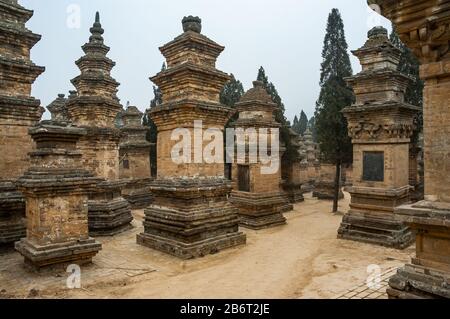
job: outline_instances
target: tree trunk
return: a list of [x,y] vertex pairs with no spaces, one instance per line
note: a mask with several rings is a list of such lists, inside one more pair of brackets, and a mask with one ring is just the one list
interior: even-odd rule
[[341,163],[339,160],[336,164],[336,173],[334,189],[333,211],[333,213],[337,213],[338,211],[338,205],[340,189],[341,171]]

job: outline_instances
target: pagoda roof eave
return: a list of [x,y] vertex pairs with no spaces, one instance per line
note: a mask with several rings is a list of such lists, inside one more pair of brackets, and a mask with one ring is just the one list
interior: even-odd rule
[[384,102],[373,103],[365,105],[354,105],[344,108],[341,112],[345,114],[352,114],[366,112],[370,112],[384,110],[389,110],[417,112],[421,112],[422,110],[421,108],[407,103],[398,102],[394,101],[390,101]]

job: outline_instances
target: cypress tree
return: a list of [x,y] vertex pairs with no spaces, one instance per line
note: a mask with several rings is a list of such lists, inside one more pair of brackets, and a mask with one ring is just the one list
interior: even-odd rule
[[345,107],[354,104],[354,96],[353,92],[347,85],[344,79],[352,75],[352,69],[348,52],[348,45],[346,41],[344,30],[344,25],[340,13],[338,9],[333,9],[329,15],[328,20],[322,55],[323,59],[321,66],[321,73],[320,82],[321,90],[319,98],[316,104],[315,121],[316,133],[322,156],[325,161],[336,165],[335,190],[333,208],[333,212],[337,212],[338,208],[338,197],[340,185],[341,165],[351,161],[352,155],[352,146],[347,129],[347,122],[341,111]]
[[292,128],[294,131],[298,133],[299,131],[299,120],[297,116],[297,114],[294,118]]
[[305,132],[308,126],[308,119],[306,113],[302,110],[300,115],[300,119],[298,125],[298,133],[301,135],[303,135]]

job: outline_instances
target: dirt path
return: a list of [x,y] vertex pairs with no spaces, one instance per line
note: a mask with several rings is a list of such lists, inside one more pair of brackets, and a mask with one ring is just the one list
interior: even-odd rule
[[[96,257],[94,265],[82,270],[82,281],[83,289],[71,290],[61,288],[63,281],[50,287],[45,285],[40,286],[40,296],[45,297],[53,296],[75,298],[260,298],[332,298],[365,281],[367,277],[367,267],[372,264],[380,265],[382,271],[403,265],[413,253],[413,248],[401,252],[386,248],[336,239],[336,235],[342,216],[329,213],[331,206],[330,202],[316,200],[308,197],[304,203],[296,205],[295,211],[287,214],[288,225],[272,229],[257,231],[245,230],[248,242],[246,246],[224,251],[218,254],[195,260],[183,261],[135,244],[135,236],[141,229],[142,210],[136,212],[135,231],[103,240],[103,251]],[[27,279],[28,285],[22,285],[23,294],[30,288],[29,279],[30,275],[25,272],[14,280],[19,281]],[[349,199],[347,194],[346,199],[341,202],[341,211],[347,211]],[[10,256],[13,264],[22,262],[17,256]],[[46,278],[44,274],[36,278],[34,285],[40,282],[40,278]],[[3,271],[0,283],[6,279]]]

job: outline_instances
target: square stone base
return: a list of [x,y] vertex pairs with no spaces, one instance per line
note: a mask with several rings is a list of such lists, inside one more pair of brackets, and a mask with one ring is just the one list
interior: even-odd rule
[[89,232],[90,236],[98,237],[101,236],[112,236],[128,230],[132,228],[131,223],[133,219],[129,203],[124,198],[120,197],[110,201],[98,200],[89,200],[88,206],[89,214],[88,222],[89,224]]
[[351,211],[345,215],[338,231],[338,238],[362,242],[398,249],[405,249],[414,243],[415,239],[413,231],[402,222],[394,219],[393,215],[384,217],[380,216],[372,216],[368,214]]
[[183,259],[188,259],[200,257],[246,243],[246,236],[239,231],[239,218],[236,210],[227,199],[231,191],[230,182],[222,178],[212,178],[210,179],[171,179],[155,181],[151,189],[155,199],[154,203],[145,209],[144,232],[137,237],[137,242],[142,245],[170,254]]
[[11,181],[0,181],[0,246],[9,247],[13,247],[15,242],[26,236],[25,200],[22,194],[17,189]]
[[92,262],[92,258],[101,250],[101,244],[90,237],[89,239],[58,244],[42,245],[35,244],[26,239],[21,240],[14,245],[16,249],[24,258],[26,264],[38,270],[42,268],[51,266],[73,264],[82,265]]
[[265,194],[245,192],[240,192],[234,191],[231,195],[230,202],[238,209],[238,213],[240,220],[239,225],[243,227],[256,230],[284,225],[286,224],[286,218],[281,214],[286,208],[286,204],[290,206],[287,198],[280,193],[269,193]]
[[450,299],[450,273],[416,265],[406,265],[406,266],[398,270],[397,274],[392,277],[389,282],[389,287],[387,291],[390,299],[443,299],[445,298]]
[[144,246],[169,254],[182,259],[190,259],[202,257],[220,252],[222,250],[245,244],[246,242],[246,236],[242,233],[233,233],[215,237],[202,241],[191,243],[186,243],[179,241],[161,237],[155,235],[144,233],[137,235],[137,243]]

